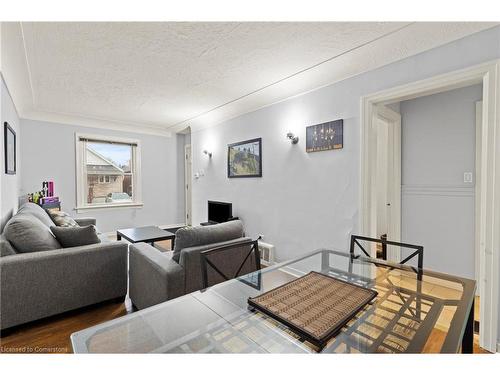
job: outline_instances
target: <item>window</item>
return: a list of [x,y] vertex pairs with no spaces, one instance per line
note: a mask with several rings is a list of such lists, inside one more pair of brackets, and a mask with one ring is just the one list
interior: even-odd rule
[[123,139],[78,134],[76,135],[77,165],[77,209],[119,206],[135,206],[142,205],[140,191],[140,145],[138,140]]
[[[120,174],[111,176],[109,175],[99,175],[97,181],[88,174],[87,177],[88,182],[90,179],[90,183],[96,183],[96,182],[100,184],[115,182],[118,180],[123,180],[122,176]],[[87,167],[88,169],[88,164]]]

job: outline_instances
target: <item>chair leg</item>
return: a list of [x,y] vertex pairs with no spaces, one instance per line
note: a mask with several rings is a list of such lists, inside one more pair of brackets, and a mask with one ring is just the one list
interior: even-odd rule
[[465,330],[462,341],[462,353],[467,354],[472,354],[473,352],[473,346],[474,324],[474,300],[470,309],[469,314],[466,325]]

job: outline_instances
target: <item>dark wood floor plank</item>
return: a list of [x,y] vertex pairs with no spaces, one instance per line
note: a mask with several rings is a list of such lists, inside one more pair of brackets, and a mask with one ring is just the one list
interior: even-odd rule
[[7,335],[0,338],[0,353],[13,353],[17,352],[24,353],[29,352],[52,353],[72,353],[70,335],[74,332],[123,316],[133,311],[131,302],[128,298],[125,302],[112,301],[66,313],[20,326],[8,331]]

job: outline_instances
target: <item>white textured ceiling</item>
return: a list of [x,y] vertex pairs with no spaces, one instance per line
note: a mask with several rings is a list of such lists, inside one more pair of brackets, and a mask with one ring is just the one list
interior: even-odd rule
[[10,63],[16,67],[1,67],[7,82],[15,79],[13,96],[21,116],[87,125],[107,124],[117,128],[149,132],[179,130],[189,125],[196,126],[210,125],[297,94],[377,67],[495,25],[488,23],[229,23],[24,23],[10,24],[2,31],[2,46],[4,65]]

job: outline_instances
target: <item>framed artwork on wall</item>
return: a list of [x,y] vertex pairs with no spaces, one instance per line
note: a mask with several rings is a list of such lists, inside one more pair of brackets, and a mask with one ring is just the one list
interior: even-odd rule
[[228,159],[227,168],[228,178],[251,177],[262,177],[262,139],[259,138],[249,140],[231,144],[228,145]]
[[343,148],[343,119],[341,119],[310,126],[306,128],[306,152],[313,152],[330,150]]
[[4,122],[4,149],[5,171],[6,174],[15,175],[16,173],[16,134],[12,127],[6,122]]

